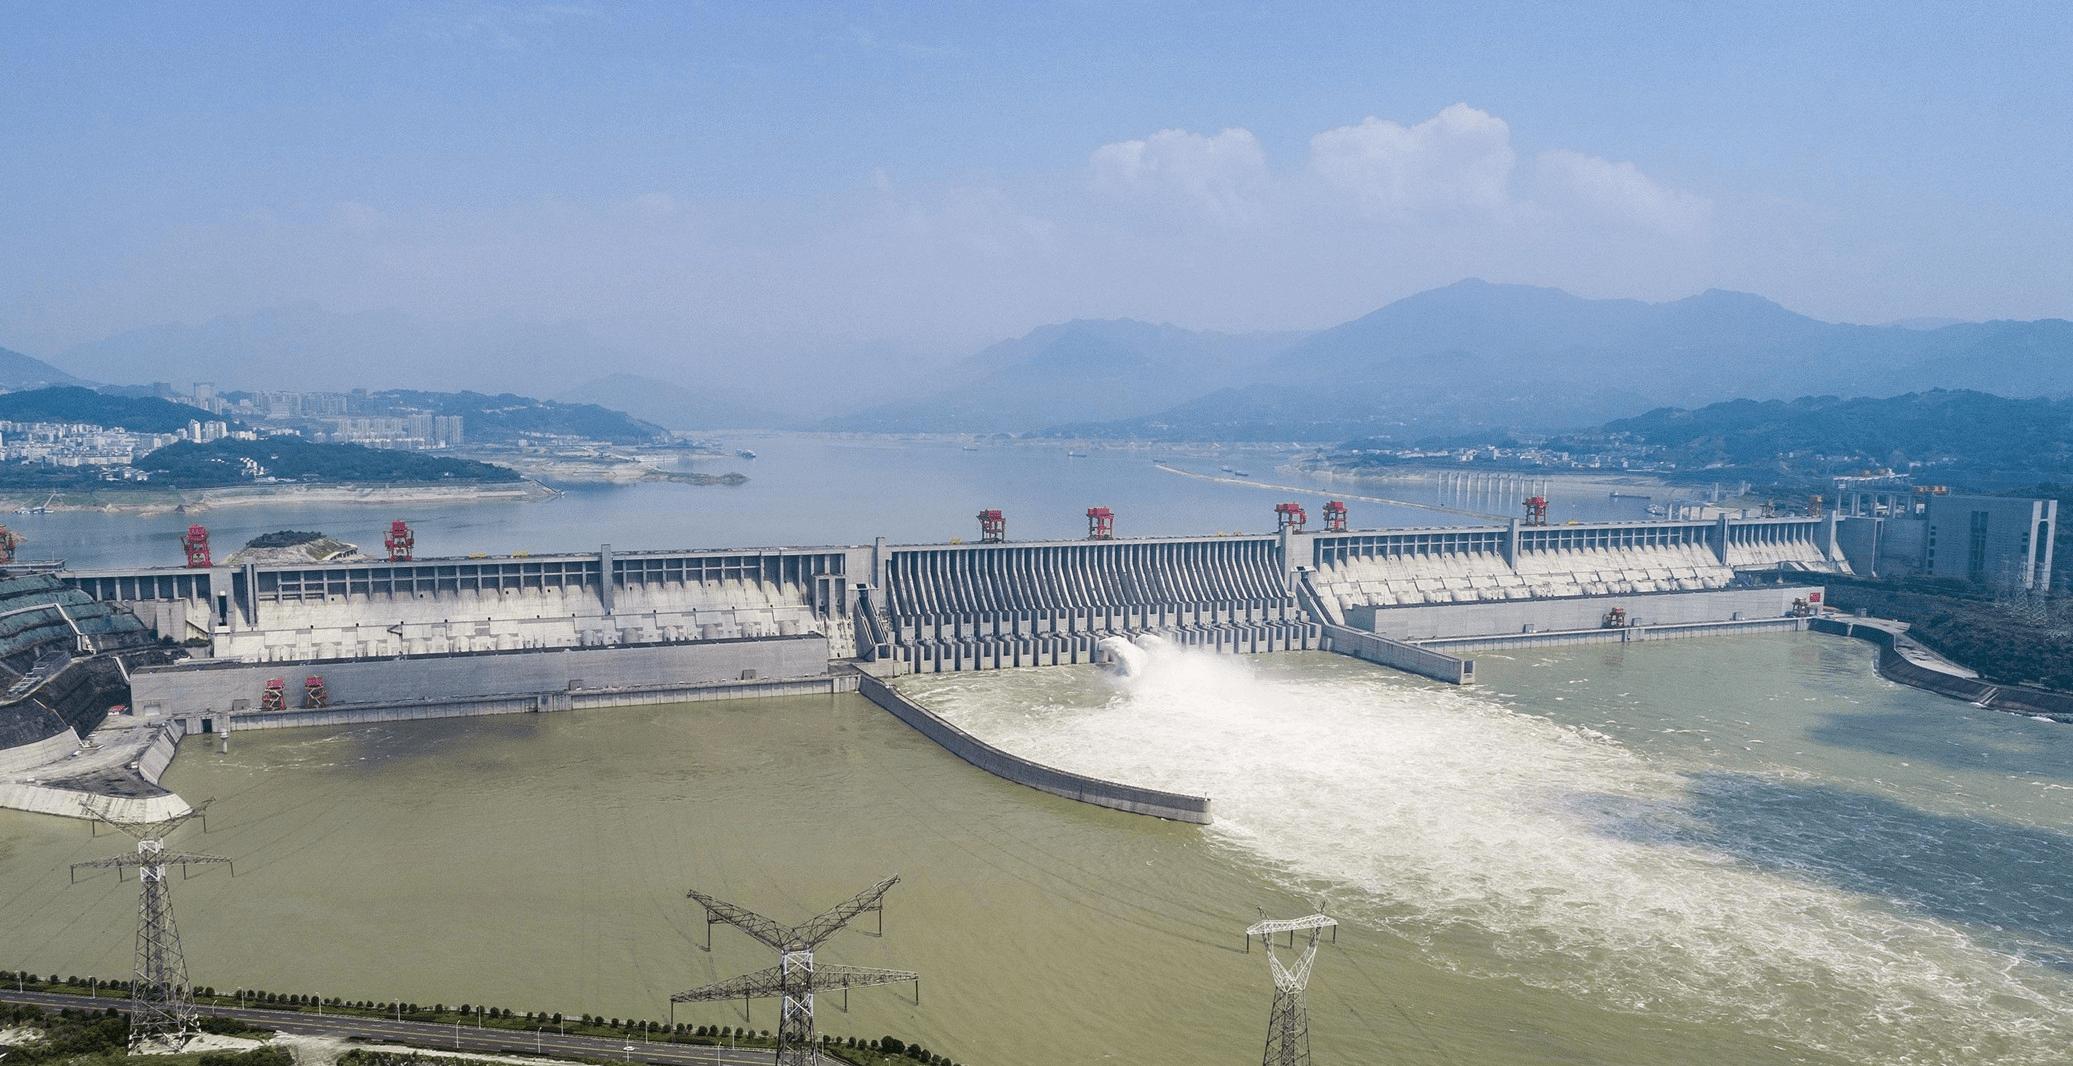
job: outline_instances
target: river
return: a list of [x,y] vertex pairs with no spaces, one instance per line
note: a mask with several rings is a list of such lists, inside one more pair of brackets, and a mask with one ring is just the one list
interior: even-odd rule
[[[1505,1066],[1545,1063],[2060,1064],[2073,1033],[2073,730],[1946,700],[1877,679],[1866,644],[1805,633],[1481,655],[1479,688],[1456,691],[1321,653],[1242,659],[1160,651],[1128,682],[1087,667],[908,679],[917,696],[989,739],[1064,766],[1213,795],[1218,822],[1199,828],[1104,811],[999,781],[960,762],[850,695],[237,735],[226,755],[191,737],[167,780],[188,797],[216,797],[207,834],[185,829],[177,844],[236,857],[236,878],[213,871],[173,885],[194,976],[200,984],[662,1018],[669,992],[775,962],[725,927],[708,955],[691,886],[795,922],[894,872],[884,938],[845,932],[823,958],[924,972],[921,1006],[896,987],[856,993],[848,1015],[821,998],[822,1028],[842,1035],[900,1034],[978,1066],[1257,1062],[1270,992],[1265,958],[1240,950],[1255,908],[1292,916],[1322,901],[1346,923],[1312,979],[1313,1042],[1321,1062]],[[118,975],[129,967],[136,884],[99,876],[68,887],[65,864],[120,849],[77,822],[0,812],[0,966]],[[740,1025],[739,1005],[681,1013],[682,1020]],[[756,1004],[754,1025],[774,1028],[774,1007]]]
[[[883,536],[898,544],[977,537],[976,513],[986,507],[1006,510],[1011,538],[1083,537],[1088,506],[1114,507],[1119,536],[1273,530],[1274,504],[1288,498],[1304,503],[1316,524],[1325,498],[1347,497],[1355,526],[1461,524],[1477,513],[1520,514],[1521,493],[1460,495],[1431,480],[1345,486],[1278,469],[1300,453],[1294,449],[1232,448],[1209,453],[1160,448],[1006,444],[772,433],[734,437],[728,444],[757,451],[757,459],[713,458],[680,462],[679,469],[749,475],[740,486],[704,486],[659,482],[614,486],[571,486],[557,499],[408,505],[256,503],[146,516],[82,510],[0,516],[27,540],[22,558],[59,558],[80,567],[181,562],[180,535],[193,521],[208,525],[219,557],[261,533],[284,529],[318,530],[379,553],[388,522],[401,517],[413,524],[419,556],[596,550],[601,542],[622,549],[858,544]],[[1649,500],[1610,492],[1665,492],[1621,480],[1577,477],[1557,480],[1552,495],[1554,521],[1644,517]],[[1434,505],[1446,510],[1378,504],[1360,496]]]

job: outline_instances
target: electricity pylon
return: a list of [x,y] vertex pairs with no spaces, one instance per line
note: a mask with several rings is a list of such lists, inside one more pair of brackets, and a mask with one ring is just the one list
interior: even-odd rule
[[[1305,992],[1323,929],[1330,928],[1335,944],[1337,921],[1321,913],[1291,920],[1262,920],[1246,929],[1247,952],[1255,936],[1265,943],[1275,987],[1262,1066],[1307,1066],[1311,1062]],[[1306,931],[1308,935],[1301,954],[1293,966],[1285,965],[1275,953],[1273,936],[1287,932],[1290,948],[1296,947],[1296,933]]]
[[743,1000],[771,996],[780,996],[780,1020],[777,1036],[776,1062],[781,1066],[814,1066],[826,1062],[815,1046],[813,999],[815,992],[842,991],[845,1009],[850,988],[912,982],[919,1003],[919,974],[907,971],[815,963],[814,950],[865,912],[876,912],[883,935],[883,896],[900,880],[893,876],[800,925],[788,927],[746,909],[693,890],[687,895],[706,909],[707,950],[714,923],[729,924],[780,953],[780,965],[672,995],[672,1013],[676,1003]]
[[164,839],[186,822],[202,815],[207,803],[176,816],[147,822],[120,821],[88,802],[81,805],[97,823],[106,823],[136,840],[136,850],[130,854],[71,864],[73,878],[82,868],[115,868],[119,880],[124,869],[135,867],[140,873],[141,895],[131,991],[129,1046],[131,1051],[181,1050],[197,1030],[197,1013],[193,1007],[184,956],[174,918],[166,875],[169,866],[180,866],[184,878],[189,866],[232,862],[228,857],[165,851]]

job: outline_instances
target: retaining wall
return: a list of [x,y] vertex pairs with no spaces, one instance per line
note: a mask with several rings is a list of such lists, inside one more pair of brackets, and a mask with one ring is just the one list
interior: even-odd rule
[[810,679],[726,682],[706,685],[545,694],[496,695],[411,704],[350,705],[276,712],[242,712],[229,717],[234,731],[322,726],[349,726],[384,722],[426,720],[748,698],[822,695],[856,690],[854,678],[823,677]]
[[1403,641],[1422,643],[1448,638],[1506,635],[1548,630],[1569,632],[1599,629],[1611,608],[1624,608],[1631,623],[1653,627],[1746,619],[1780,618],[1791,614],[1793,601],[1822,591],[1819,586],[1786,585],[1706,591],[1625,594],[1553,599],[1444,604],[1402,607],[1358,607],[1348,612],[1349,625]]
[[954,755],[979,768],[1007,780],[1059,796],[1112,809],[1196,824],[1210,823],[1210,799],[1143,788],[1057,769],[1001,750],[951,724],[875,677],[858,675],[860,693]]
[[447,703],[470,704],[494,700],[568,698],[578,693],[647,694],[646,702],[694,696],[712,686],[769,679],[802,680],[828,676],[828,641],[818,635],[604,648],[563,649],[286,664],[212,660],[138,669],[132,673],[132,702],[140,714],[185,718],[211,717],[225,712],[256,712],[268,678],[283,679],[291,708],[302,701],[305,676],[322,674],[334,707],[426,707]]
[[1474,683],[1474,663],[1443,652],[1421,647],[1376,634],[1337,625],[1326,625],[1324,646],[1326,650],[1455,685],[1465,685]]
[[147,782],[156,785],[177,751],[178,744],[187,732],[186,724],[179,720],[174,720],[157,727],[155,735],[137,760],[138,773]]
[[66,727],[63,731],[34,742],[0,750],[0,774],[26,770],[62,759],[82,746],[82,740],[72,728]]
[[1647,626],[1632,626],[1609,629],[1601,627],[1575,630],[1539,630],[1528,633],[1498,634],[1438,639],[1420,642],[1421,648],[1459,651],[1541,646],[1638,642],[1755,632],[1803,630],[1811,619],[1787,617],[1702,622]]
[[1890,630],[1875,626],[1854,624],[1844,620],[1823,618],[1810,620],[1810,628],[1818,632],[1866,640],[1878,646],[1876,669],[1880,675],[1890,680],[1991,709],[2048,717],[2058,721],[2073,723],[2073,696],[2025,686],[2005,686],[1978,679],[1962,677],[1923,667],[1908,660],[1894,647],[1900,637]]
[[169,793],[146,798],[110,797],[73,789],[25,783],[0,783],[0,807],[36,813],[78,818],[85,816],[82,804],[90,800],[111,819],[138,822],[156,821],[185,813],[191,806],[176,794]]

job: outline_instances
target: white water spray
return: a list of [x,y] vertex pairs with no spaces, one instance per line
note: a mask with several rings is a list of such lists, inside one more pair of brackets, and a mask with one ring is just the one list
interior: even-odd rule
[[1706,844],[1693,819],[1690,768],[1639,755],[1604,735],[1516,712],[1466,690],[1439,690],[1341,660],[1305,657],[1262,664],[1178,648],[1123,645],[1113,653],[1130,668],[1114,685],[1088,687],[1084,670],[948,676],[917,686],[917,695],[959,725],[1011,750],[1056,765],[1137,784],[1211,795],[1218,821],[1206,831],[1304,895],[1326,890],[1349,918],[1388,925],[1442,966],[1559,989],[1599,1005],[1735,1025],[1847,1058],[1896,1064],[1984,1061],[2040,1066],[2057,1062],[2073,1032],[2066,976],[1984,945],[1962,928],[1870,898],[1764,867]]

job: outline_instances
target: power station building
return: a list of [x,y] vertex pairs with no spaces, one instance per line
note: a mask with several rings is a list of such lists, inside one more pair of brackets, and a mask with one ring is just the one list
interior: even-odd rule
[[2053,587],[2054,541],[2059,531],[2057,500],[1994,496],[1890,493],[1854,493],[1842,495],[1836,539],[1855,573],[1877,577],[1917,576],[1959,580],[1985,586],[2043,590]]

